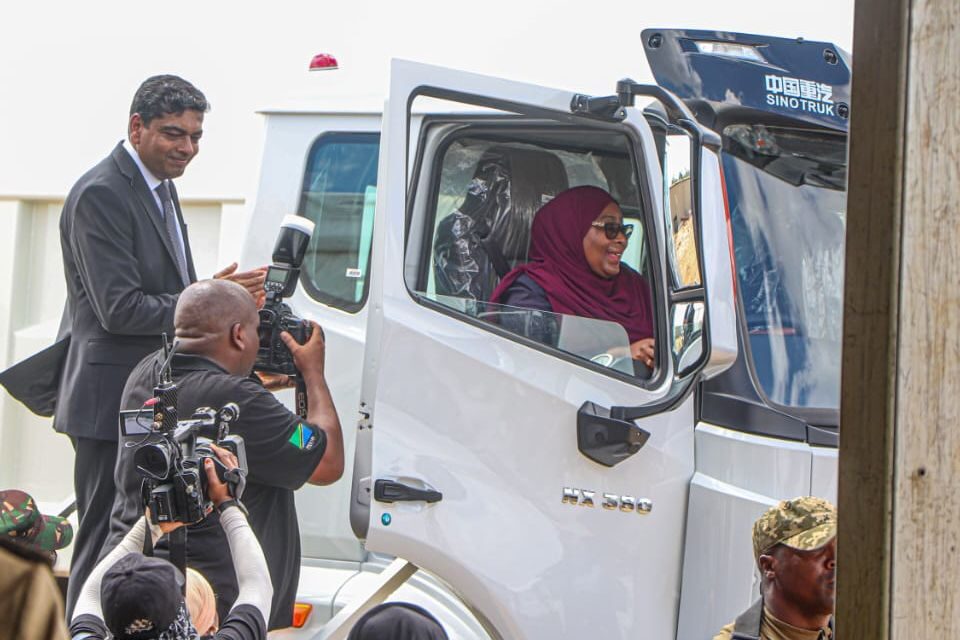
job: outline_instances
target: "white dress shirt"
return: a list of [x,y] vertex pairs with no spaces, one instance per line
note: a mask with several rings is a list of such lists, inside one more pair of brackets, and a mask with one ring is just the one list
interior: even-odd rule
[[[163,180],[158,179],[144,164],[128,139],[123,140],[123,147],[129,154],[140,171],[157,205],[161,223],[163,223],[163,205],[156,190]],[[177,233],[177,238],[183,256],[187,255],[182,231],[180,225],[176,225]]]

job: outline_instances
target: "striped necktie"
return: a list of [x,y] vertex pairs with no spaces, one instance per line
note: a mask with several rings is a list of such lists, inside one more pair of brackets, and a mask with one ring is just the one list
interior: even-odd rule
[[164,221],[166,231],[175,255],[178,268],[181,278],[185,287],[190,285],[189,275],[183,246],[177,229],[178,221],[168,182],[164,180],[155,189],[160,198],[162,205],[162,217]]

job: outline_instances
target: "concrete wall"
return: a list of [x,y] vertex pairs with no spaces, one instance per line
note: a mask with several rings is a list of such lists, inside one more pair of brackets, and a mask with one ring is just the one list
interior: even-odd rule
[[[4,368],[52,344],[58,328],[66,294],[59,240],[59,218],[64,196],[38,196],[0,195],[0,368]],[[0,391],[0,488],[21,488],[35,496],[49,510],[72,501],[73,452],[68,438],[51,430],[51,421],[34,415],[4,391]],[[247,216],[242,198],[182,199],[183,212],[189,229],[196,270],[200,278],[207,277],[239,257]]]

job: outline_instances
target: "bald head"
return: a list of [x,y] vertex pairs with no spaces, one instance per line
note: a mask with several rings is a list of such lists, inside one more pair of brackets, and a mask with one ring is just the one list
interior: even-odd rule
[[174,324],[178,338],[196,338],[205,335],[219,335],[228,331],[233,324],[254,321],[257,315],[256,307],[250,294],[240,285],[227,280],[202,280],[191,285],[181,293],[175,312]]
[[[180,351],[208,356],[232,371],[239,366],[246,366],[251,346],[256,353],[256,330],[258,323],[257,308],[251,295],[240,285],[222,278],[196,282],[185,289],[180,295],[174,316],[175,334],[180,343]],[[236,371],[245,375],[250,372]]]

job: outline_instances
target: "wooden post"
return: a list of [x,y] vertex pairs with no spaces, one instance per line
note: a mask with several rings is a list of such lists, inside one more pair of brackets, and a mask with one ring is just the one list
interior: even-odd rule
[[858,0],[855,15],[848,210],[840,453],[837,629],[839,638],[873,640],[960,637],[960,314],[960,4],[957,0]]

